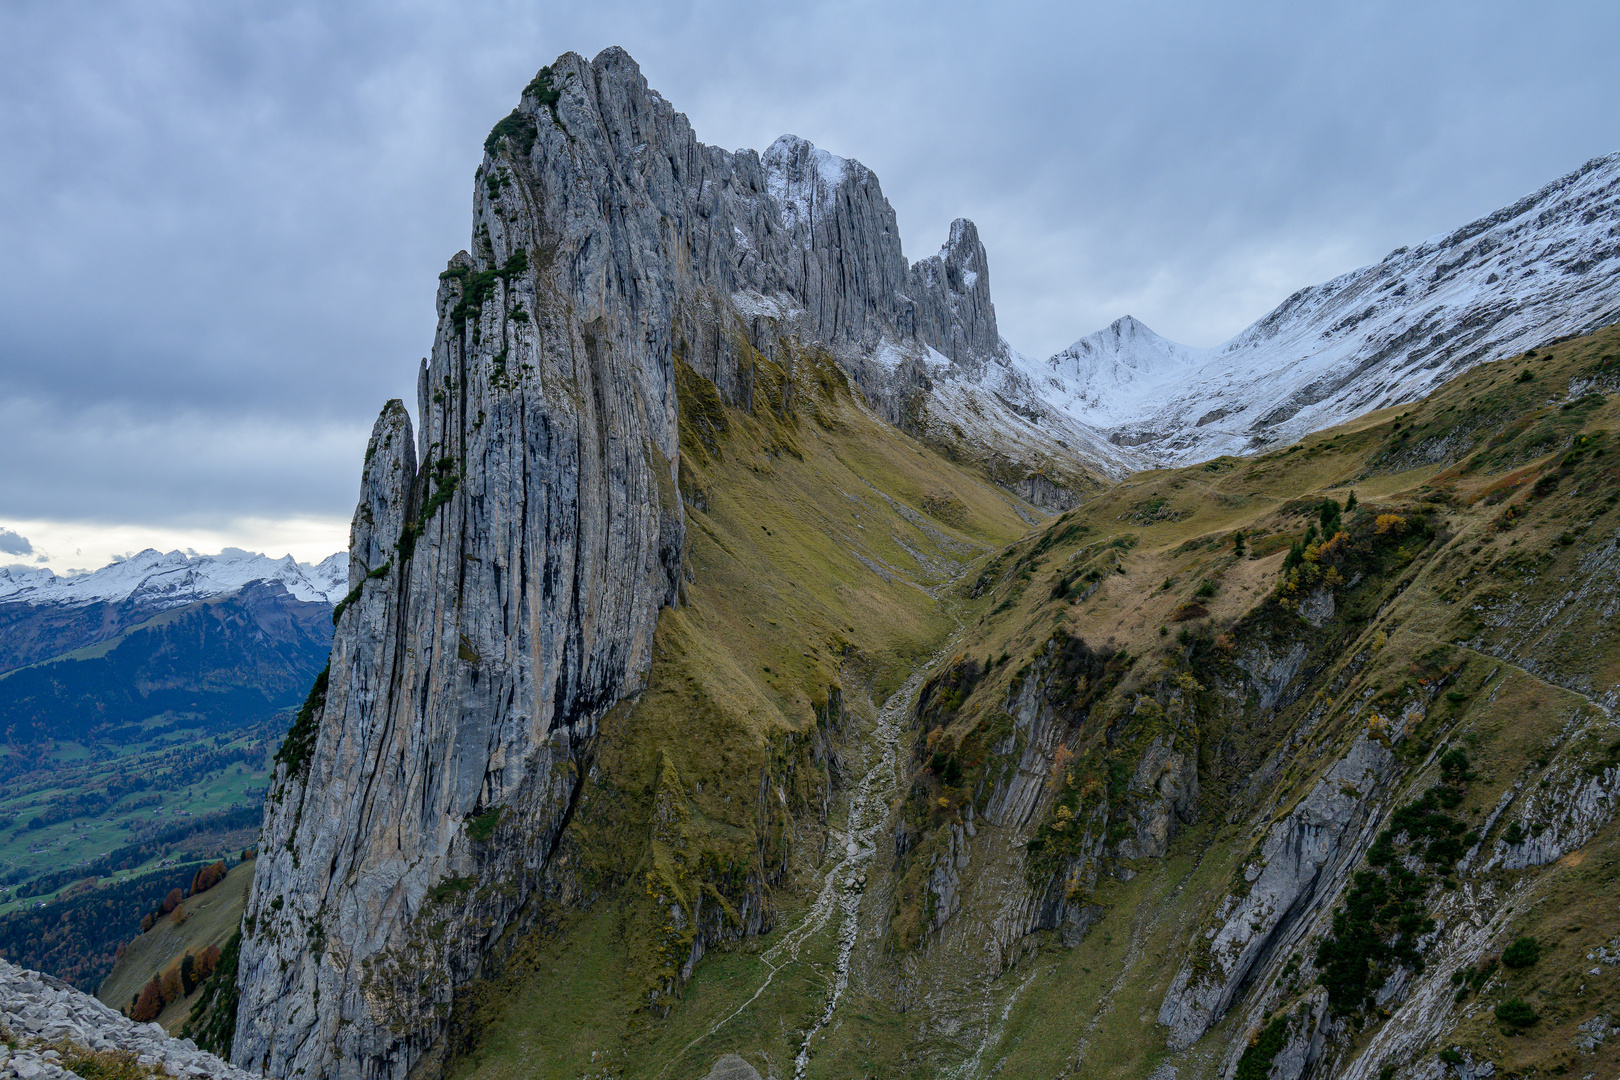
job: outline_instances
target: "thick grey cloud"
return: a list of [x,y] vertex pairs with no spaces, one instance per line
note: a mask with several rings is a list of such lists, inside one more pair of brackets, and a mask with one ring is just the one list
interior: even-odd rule
[[432,294],[445,258],[467,242],[471,181],[483,137],[537,68],[560,52],[623,44],[709,143],[761,147],[788,130],[875,168],[897,209],[908,255],[928,254],[958,214],[976,219],[989,251],[1002,330],[1018,349],[1043,355],[1127,312],[1192,345],[1226,338],[1290,292],[1496,208],[1596,155],[1620,148],[1620,73],[1610,55],[1620,18],[1614,4],[1130,4],[805,3],[768,9],[749,1],[551,3],[159,3],[17,3],[0,8],[0,439],[0,512],[15,518],[174,523],[280,516],[347,518],[365,432],[384,398],[412,394],[415,363],[432,341]]

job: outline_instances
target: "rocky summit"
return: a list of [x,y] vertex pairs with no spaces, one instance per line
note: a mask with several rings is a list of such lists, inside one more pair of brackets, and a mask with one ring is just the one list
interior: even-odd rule
[[1125,319],[1041,364],[1001,340],[977,229],[960,219],[937,256],[906,260],[895,215],[870,169],[787,135],[761,153],[708,148],[620,49],[543,67],[483,144],[470,242],[439,275],[436,334],[414,405],[385,404],[367,446],[330,659],[278,751],[243,920],[189,1021],[239,1069],[279,1078],[1124,1077],[1139,1080],[1367,1080],[1614,1075],[1619,1059],[1619,728],[1620,362],[1611,158],[1476,225],[1295,297],[1213,359]]

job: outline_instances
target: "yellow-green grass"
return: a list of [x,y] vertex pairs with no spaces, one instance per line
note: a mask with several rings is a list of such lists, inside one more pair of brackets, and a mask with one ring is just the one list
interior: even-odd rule
[[[247,860],[232,868],[225,878],[210,889],[184,900],[181,906],[184,916],[178,923],[172,914],[159,919],[152,928],[131,941],[96,993],[100,1000],[126,1012],[145,983],[187,952],[213,946],[222,948],[239,927],[256,861]],[[174,1033],[185,1020],[196,998],[196,993],[167,1005],[156,1021]]]
[[[711,386],[682,367],[682,484],[687,510],[686,576],[681,604],[662,613],[647,689],[605,718],[596,746],[596,781],[586,785],[564,847],[592,901],[585,912],[568,912],[520,945],[504,976],[464,994],[463,1021],[480,1033],[477,1052],[454,1065],[456,1076],[578,1075],[601,1067],[646,1076],[678,1057],[689,1073],[709,1050],[702,1040],[683,1057],[681,1049],[740,1004],[737,995],[762,983],[773,935],[712,949],[677,996],[662,990],[689,939],[672,927],[667,905],[735,903],[719,872],[783,874],[768,896],[778,934],[794,923],[824,838],[815,809],[827,798],[828,777],[806,748],[820,723],[842,724],[830,701],[864,714],[930,657],[974,603],[954,596],[951,583],[985,553],[1025,533],[1039,512],[877,419],[856,399],[829,357],[807,352],[793,356],[794,374],[756,354],[756,406],[751,413],[721,403]],[[790,1065],[796,1030],[809,1022],[824,977],[809,965],[829,961],[835,948],[835,921],[771,980],[771,988],[722,1032],[726,1047],[756,1041],[781,1072]],[[791,379],[793,410],[774,409]]]
[[[590,784],[564,847],[584,885],[578,907],[554,911],[497,979],[470,992],[460,1020],[474,1050],[453,1064],[452,1076],[702,1076],[721,1053],[740,1052],[763,1074],[790,1075],[793,1055],[825,999],[837,920],[809,940],[793,962],[769,952],[802,917],[827,829],[817,810],[828,791],[813,771],[781,772],[837,686],[858,734],[878,701],[964,625],[958,656],[997,660],[951,721],[956,735],[997,710],[1027,663],[1058,630],[1137,658],[1104,709],[1181,670],[1188,633],[1229,634],[1277,592],[1289,543],[1302,541],[1321,501],[1355,492],[1365,512],[1430,516],[1438,534],[1396,560],[1307,692],[1264,731],[1202,718],[1199,816],[1161,860],[1137,860],[1131,881],[1105,877],[1088,898],[1105,909],[1102,922],[1072,951],[1038,934],[1002,970],[925,943],[913,952],[872,944],[833,1022],[816,1037],[810,1076],[935,1076],[977,1062],[959,1075],[1146,1076],[1169,1054],[1154,1018],[1169,981],[1265,826],[1291,809],[1350,739],[1412,717],[1400,753],[1411,769],[1397,798],[1413,798],[1435,780],[1425,755],[1447,740],[1467,748],[1478,772],[1458,813],[1475,822],[1514,782],[1529,778],[1570,719],[1596,715],[1567,674],[1584,670],[1598,687],[1620,679],[1620,650],[1598,625],[1535,646],[1550,662],[1539,676],[1510,660],[1512,627],[1483,626],[1470,611],[1513,589],[1530,605],[1550,600],[1577,573],[1587,529],[1614,528],[1594,456],[1564,486],[1532,499],[1532,487],[1578,435],[1615,431],[1620,411],[1612,401],[1566,399],[1569,380],[1620,346],[1614,329],[1466,373],[1422,402],[1378,412],[1262,455],[1139,474],[1030,532],[1010,499],[830,393],[796,420],[699,403],[703,440],[683,383],[683,485],[688,501],[688,575],[683,606],[664,613],[648,690],[605,720],[596,759],[605,782]],[[776,929],[761,938],[713,947],[678,994],[648,992],[661,963],[669,897],[703,887],[696,856],[742,857],[762,843],[753,815],[762,776],[777,784],[792,859],[773,897]],[[1613,874],[1612,830],[1551,870],[1494,874],[1499,888],[1560,889],[1557,910],[1585,912],[1581,941],[1614,935],[1594,872]],[[1248,1019],[1240,1004],[1194,1050],[1172,1057],[1184,1080],[1214,1076]],[[1492,1060],[1551,1069],[1570,1043],[1563,1019],[1518,1036]],[[1101,570],[1090,596],[1052,596],[1066,574]],[[920,529],[868,484],[915,512],[946,506]],[[1449,434],[1468,434],[1451,453],[1426,456],[1422,448]],[[1321,714],[1304,738],[1283,742],[1313,708]],[[1552,934],[1551,922],[1526,916],[1529,932]],[[1431,693],[1436,678],[1459,700]]]

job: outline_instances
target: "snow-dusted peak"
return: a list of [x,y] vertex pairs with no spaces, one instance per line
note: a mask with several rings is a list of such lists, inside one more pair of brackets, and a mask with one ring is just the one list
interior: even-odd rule
[[1107,327],[1085,336],[1052,358],[1053,366],[1075,375],[1099,374],[1113,367],[1124,367],[1139,376],[1183,367],[1206,354],[1206,350],[1181,345],[1159,335],[1133,316],[1127,315],[1116,320]]
[[811,222],[813,211],[829,204],[838,188],[848,180],[866,175],[870,172],[857,161],[839,157],[817,147],[806,139],[790,134],[779,137],[761,156],[768,191],[780,206],[784,224],[791,233],[797,225]]
[[937,282],[952,294],[971,294],[980,290],[984,294],[982,303],[989,307],[988,278],[985,252],[974,223],[968,218],[957,218],[951,222],[948,238],[937,254],[919,260],[911,265],[911,274],[915,282],[925,284]]
[[1128,315],[1047,360],[1052,377],[1031,382],[1050,409],[1103,432],[1112,444],[1130,451],[1139,465],[1182,464],[1225,453],[1244,453],[1291,440],[1373,409],[1416,400],[1474,364],[1509,356],[1549,339],[1588,331],[1620,319],[1620,153],[1597,159],[1495,213],[1413,247],[1400,247],[1377,263],[1300,290],[1224,345],[1201,350],[1170,343]]
[[1052,377],[1046,381],[1048,398],[1062,411],[1086,414],[1087,423],[1106,427],[1131,416],[1170,387],[1180,385],[1189,373],[1210,351],[1181,345],[1159,335],[1140,321],[1128,315],[1084,337],[1045,362]]
[[237,591],[252,581],[268,581],[282,584],[290,594],[301,601],[335,603],[347,590],[347,553],[337,553],[315,565],[299,563],[289,555],[278,559],[229,547],[217,555],[190,555],[177,551],[163,553],[151,548],[90,573],[61,577],[48,570],[16,568],[0,569],[0,602],[21,602],[39,605],[76,606],[98,602],[120,602],[134,598],[159,610]]

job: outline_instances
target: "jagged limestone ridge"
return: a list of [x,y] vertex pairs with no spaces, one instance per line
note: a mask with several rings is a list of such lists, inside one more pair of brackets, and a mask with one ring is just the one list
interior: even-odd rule
[[[893,214],[870,172],[785,138],[763,156],[704,147],[620,49],[589,62],[567,53],[529,84],[519,108],[492,132],[476,181],[474,242],[441,275],[435,348],[419,373],[419,433],[398,401],[385,406],[372,435],[352,530],[350,592],[340,611],[328,682],[318,690],[268,796],[261,862],[244,921],[235,1061],[285,1076],[404,1076],[442,1029],[457,987],[481,972],[491,949],[545,882],[549,861],[576,797],[597,722],[610,706],[642,685],[659,610],[678,596],[684,518],[678,487],[674,359],[678,353],[733,403],[753,397],[752,347],[770,356],[795,337],[828,345],[861,376],[859,357],[885,340],[919,341],[965,359],[997,342],[982,248],[968,223],[959,223],[944,254],[910,269],[902,258]],[[867,372],[869,398],[898,416],[900,381]]]

